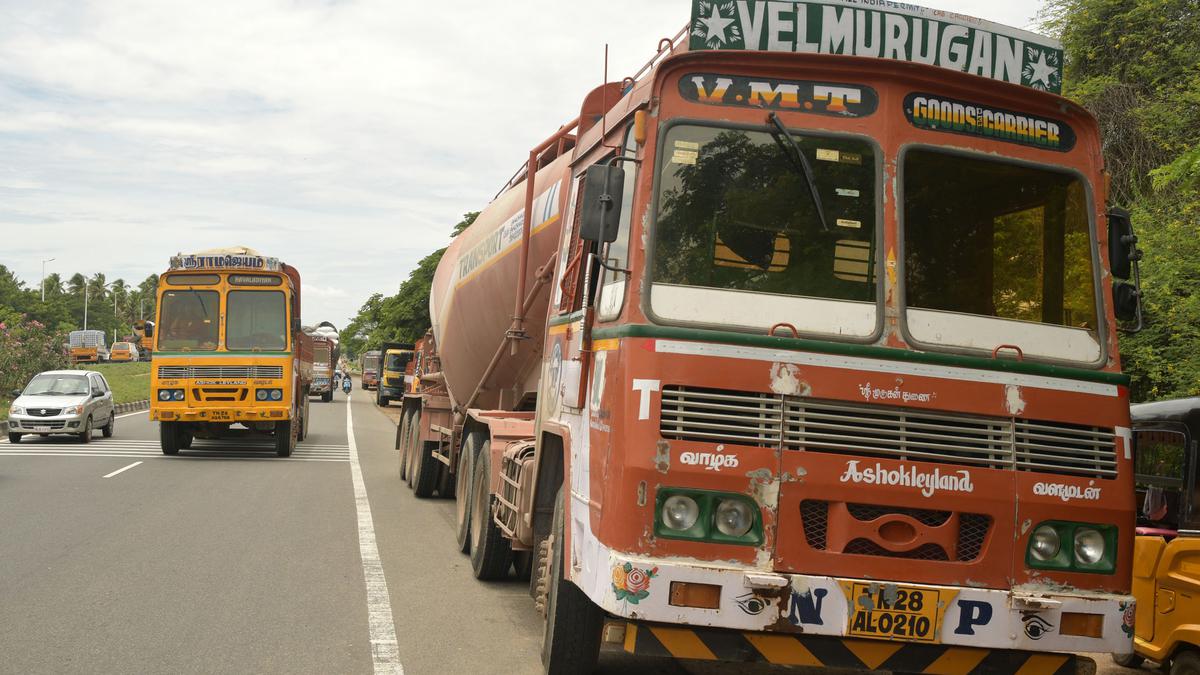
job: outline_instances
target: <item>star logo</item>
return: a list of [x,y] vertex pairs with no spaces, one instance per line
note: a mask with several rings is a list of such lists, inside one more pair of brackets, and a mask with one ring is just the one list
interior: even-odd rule
[[1058,55],[1052,52],[1046,52],[1033,47],[1029,47],[1026,54],[1027,58],[1023,71],[1023,79],[1032,87],[1045,91],[1056,90],[1060,82],[1060,74],[1058,68]]
[[717,3],[700,1],[698,5],[698,9],[692,32],[694,36],[703,40],[708,48],[713,49],[721,47],[733,47],[733,43],[741,40],[741,32],[733,16],[734,8],[734,2]]

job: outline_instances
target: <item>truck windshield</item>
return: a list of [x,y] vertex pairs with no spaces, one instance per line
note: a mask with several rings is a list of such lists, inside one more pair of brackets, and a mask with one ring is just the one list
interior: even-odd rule
[[284,293],[277,291],[230,291],[227,298],[226,347],[231,350],[245,349],[254,350],[282,350],[287,348],[286,330],[287,324],[286,297]]
[[797,159],[789,155],[768,129],[736,129],[677,124],[666,135],[659,177],[651,307],[657,317],[676,321],[764,328],[784,321],[804,331],[865,336],[876,331],[876,287],[874,269],[876,222],[876,171],[874,147],[860,140],[807,135],[792,131],[797,146],[811,166],[829,230],[824,229]]
[[216,349],[219,338],[219,294],[215,291],[198,291],[189,289],[163,292],[160,308],[159,331],[157,342],[159,350],[197,350],[210,351]]
[[991,351],[1001,345],[1017,345],[1025,354],[1090,363],[1100,359],[1092,253],[1087,194],[1082,181],[1073,174],[990,159],[922,149],[908,151],[903,158],[903,236],[908,330],[917,342]]
[[410,351],[405,353],[387,354],[385,365],[385,370],[394,371],[399,371],[404,370],[412,355]]

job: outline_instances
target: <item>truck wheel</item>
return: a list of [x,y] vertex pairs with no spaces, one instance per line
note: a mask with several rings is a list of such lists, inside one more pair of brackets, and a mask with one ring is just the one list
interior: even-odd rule
[[331,402],[332,398],[333,398],[332,391],[321,394],[321,398],[322,402]]
[[438,476],[438,470],[441,465],[439,461],[432,457],[430,446],[434,444],[421,441],[418,437],[411,446],[416,455],[414,466],[415,477],[412,484],[414,495],[420,498],[427,498],[432,496],[437,486]]
[[180,430],[178,434],[179,440],[179,447],[182,449],[191,449],[194,439],[193,434],[187,431]]
[[1200,652],[1190,650],[1179,653],[1172,661],[1170,675],[1200,675]]
[[18,433],[14,433],[10,432],[8,435],[9,442],[12,444],[17,444],[21,442],[22,434]]
[[398,457],[398,476],[403,481],[406,477],[406,457],[408,426],[410,417],[412,413],[411,409],[403,411],[397,426],[395,446]]
[[439,497],[445,499],[454,499],[456,492],[456,474],[452,473],[449,466],[438,461],[437,493]]
[[419,441],[422,410],[416,409],[410,419],[408,435],[407,435],[405,447],[406,481],[410,488],[414,488],[416,481],[416,463],[419,452],[420,443]]
[[556,500],[552,530],[548,570],[534,570],[548,575],[545,602],[545,622],[542,652],[543,671],[548,675],[561,675],[592,672],[597,665],[603,626],[604,614],[575,584],[565,578],[563,572],[565,565],[563,540],[565,531],[563,491],[560,487]]
[[176,422],[165,422],[160,422],[160,445],[163,454],[171,456],[178,455],[181,443],[180,435]]
[[1115,653],[1110,656],[1116,664],[1126,668],[1137,669],[1144,663],[1145,659],[1135,653],[1117,654]]
[[506,578],[512,561],[511,544],[504,536],[492,517],[493,498],[490,492],[489,478],[491,471],[490,451],[483,447],[475,459],[471,491],[472,490],[469,528],[470,534],[470,557],[475,578],[482,580],[497,580]]
[[278,457],[288,457],[291,455],[295,445],[295,438],[293,434],[293,425],[291,420],[285,421],[277,421],[275,424],[275,450]]
[[85,422],[83,431],[79,435],[80,442],[86,444],[91,442],[93,427],[93,419],[89,416]]
[[107,424],[101,428],[103,438],[110,438],[113,436],[115,428],[115,410],[110,414],[110,418]]
[[467,436],[459,458],[456,477],[460,487],[456,492],[456,539],[462,553],[469,553],[471,548],[469,532],[474,463],[478,445],[478,434],[472,433]]

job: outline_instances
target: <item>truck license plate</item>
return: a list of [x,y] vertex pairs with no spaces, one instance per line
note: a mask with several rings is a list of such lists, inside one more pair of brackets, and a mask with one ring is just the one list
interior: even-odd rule
[[851,602],[853,610],[850,619],[849,635],[871,638],[924,642],[935,642],[940,621],[940,592],[935,589],[911,587],[880,583],[856,583],[852,584]]
[[214,411],[210,411],[210,419],[217,420],[232,420],[233,416],[231,412],[222,410],[218,410]]

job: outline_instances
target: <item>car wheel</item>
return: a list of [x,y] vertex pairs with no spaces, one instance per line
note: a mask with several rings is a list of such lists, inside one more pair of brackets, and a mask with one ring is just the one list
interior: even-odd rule
[[93,429],[93,419],[89,416],[85,422],[83,431],[79,435],[80,442],[87,444],[91,442],[91,440]]
[[17,433],[13,433],[9,432],[8,435],[9,442],[12,444],[20,443],[23,434]]
[[104,438],[110,438],[113,436],[115,427],[115,411],[110,414],[110,418],[108,422],[101,430]]

